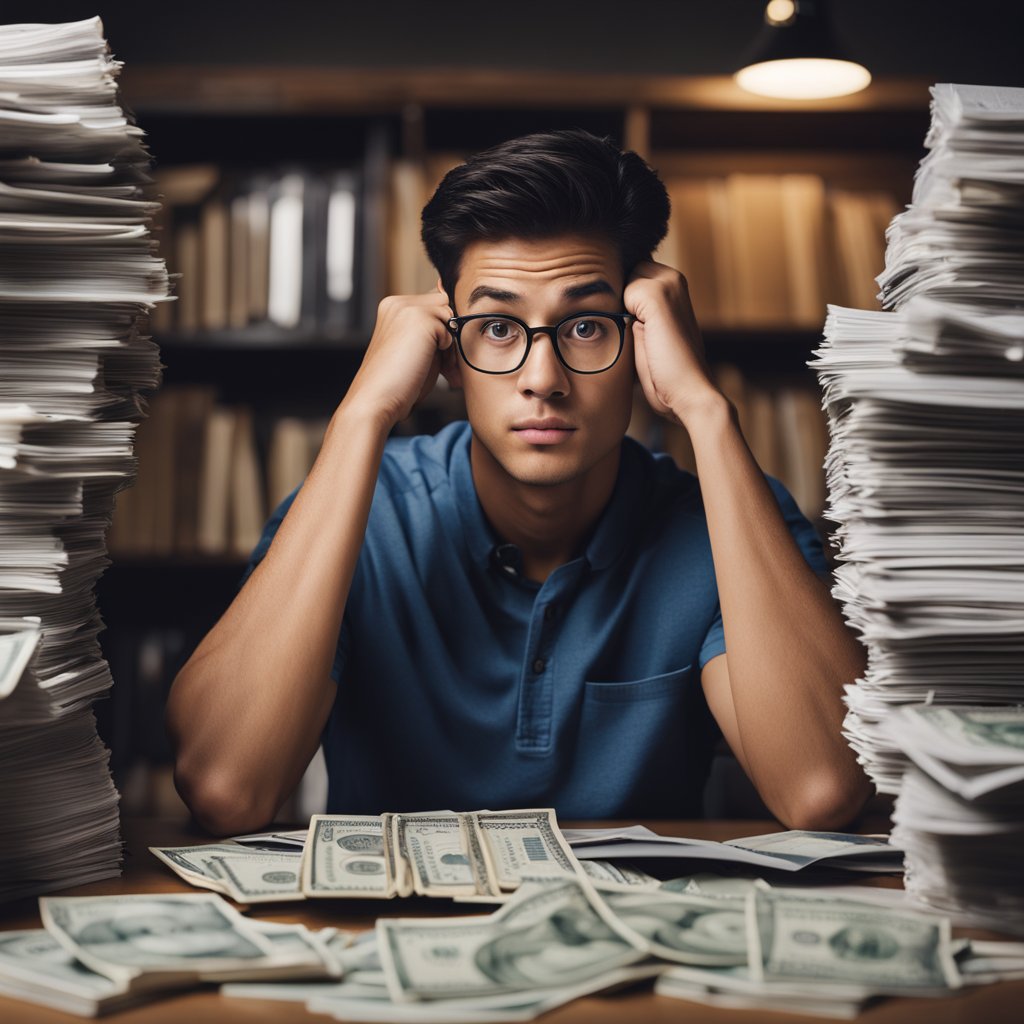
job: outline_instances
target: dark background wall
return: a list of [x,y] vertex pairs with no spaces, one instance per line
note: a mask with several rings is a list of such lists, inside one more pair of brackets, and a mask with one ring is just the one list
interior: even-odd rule
[[[489,4],[474,0],[417,0],[257,3],[145,0],[98,2],[44,2],[0,4],[0,22],[54,22],[100,15],[115,55],[130,63],[271,63],[358,66],[448,65],[701,74],[731,73],[762,22],[763,0],[527,0]],[[1024,86],[1024,3],[1016,0],[832,0],[833,18],[842,41],[878,75],[924,75],[936,80]]]

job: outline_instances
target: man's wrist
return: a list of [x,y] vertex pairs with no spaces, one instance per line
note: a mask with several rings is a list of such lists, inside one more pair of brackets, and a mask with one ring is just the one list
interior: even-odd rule
[[385,410],[360,405],[346,397],[331,416],[327,430],[327,437],[336,433],[350,441],[355,437],[371,436],[381,443],[387,439],[394,424]]
[[672,409],[673,414],[692,437],[697,433],[721,429],[736,421],[735,408],[725,395],[716,388],[710,386],[699,393],[688,396],[685,402],[676,403]]

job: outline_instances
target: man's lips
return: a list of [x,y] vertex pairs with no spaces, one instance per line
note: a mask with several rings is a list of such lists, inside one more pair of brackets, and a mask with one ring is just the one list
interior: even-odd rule
[[551,418],[547,419],[530,420],[513,426],[513,430],[520,438],[528,443],[546,445],[556,444],[566,441],[575,431],[574,427],[562,420]]
[[546,418],[544,419],[531,419],[514,425],[512,429],[517,430],[535,429],[542,430],[569,430],[576,429],[567,422],[557,418]]

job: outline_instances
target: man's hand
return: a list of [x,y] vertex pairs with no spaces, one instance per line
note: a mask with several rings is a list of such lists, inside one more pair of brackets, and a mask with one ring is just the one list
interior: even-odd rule
[[636,265],[625,286],[623,298],[625,309],[638,317],[633,326],[635,361],[637,374],[648,402],[657,413],[677,423],[684,423],[689,413],[700,408],[708,398],[720,399],[720,394],[712,381],[705,356],[702,338],[693,310],[685,277],[673,268],[651,261],[642,261]]
[[415,406],[431,392],[441,371],[451,380],[456,354],[446,322],[453,314],[446,294],[438,290],[422,294],[389,296],[380,300],[375,328],[361,365],[348,390],[344,404],[349,408],[357,408],[363,415],[375,418],[387,432],[397,423],[410,415]]

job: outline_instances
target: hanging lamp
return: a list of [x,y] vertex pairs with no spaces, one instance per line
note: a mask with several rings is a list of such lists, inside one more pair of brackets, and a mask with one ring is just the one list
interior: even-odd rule
[[864,89],[872,79],[867,68],[849,58],[836,41],[825,0],[770,0],[766,5],[763,27],[742,67],[733,76],[738,85],[747,91],[771,97],[791,99],[817,99],[847,95]]

